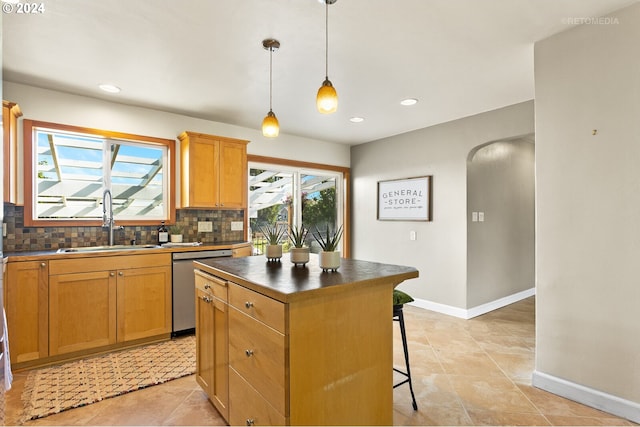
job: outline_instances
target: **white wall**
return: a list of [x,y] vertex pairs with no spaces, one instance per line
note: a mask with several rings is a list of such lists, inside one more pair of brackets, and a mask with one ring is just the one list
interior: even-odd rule
[[[171,139],[176,139],[181,132],[186,130],[248,140],[248,153],[252,154],[349,167],[350,159],[350,146],[299,137],[280,133],[279,137],[273,140],[263,137],[260,128],[263,117],[256,117],[256,129],[247,128],[149,109],[130,106],[124,104],[48,90],[9,82],[3,82],[3,99],[18,103],[23,113],[23,118],[93,128]],[[22,170],[20,170],[19,194],[22,194]],[[22,165],[22,152],[20,151],[19,164]]]
[[581,26],[537,43],[535,47],[536,112],[537,263],[537,351],[534,384],[640,422],[640,57],[638,49],[640,38],[640,3],[612,14],[608,24]]
[[[534,128],[533,101],[523,103],[353,147],[350,155],[353,181],[353,254],[355,258],[413,266],[419,270],[421,277],[403,283],[399,286],[416,298],[463,309],[467,308],[467,195],[466,171],[469,152],[476,146],[492,141],[507,139],[532,133]],[[433,175],[433,222],[378,221],[376,217],[377,182],[381,180],[413,177]],[[417,231],[417,241],[409,240],[410,231]]]

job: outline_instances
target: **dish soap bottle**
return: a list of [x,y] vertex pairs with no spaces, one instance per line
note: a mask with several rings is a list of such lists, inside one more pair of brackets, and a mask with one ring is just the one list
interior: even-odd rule
[[168,242],[169,240],[169,234],[164,221],[162,221],[160,226],[158,228],[158,244],[161,245]]

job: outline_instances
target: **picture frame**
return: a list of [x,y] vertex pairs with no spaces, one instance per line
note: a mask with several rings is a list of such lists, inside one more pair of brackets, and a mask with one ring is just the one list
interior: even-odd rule
[[432,175],[400,179],[378,181],[377,186],[377,220],[404,221],[432,221]]

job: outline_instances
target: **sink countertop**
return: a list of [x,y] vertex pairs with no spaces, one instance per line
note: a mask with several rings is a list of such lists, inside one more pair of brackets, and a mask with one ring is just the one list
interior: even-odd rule
[[297,267],[284,258],[278,262],[268,262],[264,256],[255,256],[236,258],[220,258],[194,261],[196,268],[227,280],[231,281],[285,303],[314,296],[321,292],[331,292],[342,286],[367,286],[382,282],[392,281],[397,285],[405,280],[418,277],[418,270],[413,267],[342,258],[340,268],[335,272],[323,272],[319,266],[318,255],[311,254],[309,263],[304,267]]
[[21,261],[35,261],[44,259],[67,258],[81,258],[111,256],[115,256],[125,254],[145,254],[166,253],[196,251],[227,249],[232,249],[250,244],[252,242],[244,241],[229,241],[225,242],[219,242],[203,244],[198,246],[165,247],[138,249],[128,249],[97,251],[71,252],[57,253],[57,249],[36,251],[6,252],[3,254],[4,258],[4,262]]

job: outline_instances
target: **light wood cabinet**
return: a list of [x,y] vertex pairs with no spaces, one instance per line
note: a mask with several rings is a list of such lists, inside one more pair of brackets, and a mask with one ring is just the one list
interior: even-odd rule
[[228,322],[227,283],[212,276],[196,271],[196,352],[197,356],[196,375],[196,380],[205,391],[216,408],[226,420],[229,416],[228,339]]
[[110,345],[162,335],[169,335],[171,331],[171,271],[169,254],[147,254],[139,255],[95,257],[89,262],[84,258],[74,258],[51,260],[49,271],[49,348],[51,356],[90,350]]
[[122,269],[117,272],[117,342],[130,341],[170,333],[172,325],[172,311],[171,266],[157,266]]
[[228,283],[228,349],[229,401],[227,422],[231,425],[391,425],[393,421],[392,292],[394,287],[404,280],[417,277],[419,273],[414,268],[347,259],[343,259],[339,274],[323,273],[315,256],[305,268],[286,267],[279,263],[266,263],[263,257],[243,257],[212,261],[195,261],[196,269]]
[[[244,425],[248,423],[258,425],[277,424],[282,425],[286,424],[289,408],[287,375],[288,345],[288,338],[285,334],[285,304],[233,283],[229,283],[229,367],[234,379],[234,392],[231,396],[229,424],[234,425]],[[251,408],[243,404],[250,398],[255,402]]]
[[249,244],[243,246],[237,247],[232,249],[232,257],[240,257],[251,256],[253,248],[251,243],[247,243]]
[[7,263],[4,285],[5,291],[5,304],[7,319],[8,332],[11,342],[11,364],[26,362],[39,359],[48,356],[48,324],[49,320],[48,305],[48,292],[49,288],[48,277],[48,261],[28,261]]
[[99,271],[95,272],[71,273],[50,276],[49,285],[50,299],[49,303],[50,315],[49,348],[51,356],[81,351],[109,345],[116,343],[116,282],[115,271]]
[[17,203],[17,185],[18,181],[17,170],[17,119],[23,115],[19,106],[15,103],[3,100],[3,146],[4,184],[3,193],[5,202],[13,203]]
[[203,208],[242,209],[247,208],[247,161],[246,146],[248,141],[184,131],[179,137],[181,145],[181,207]]

